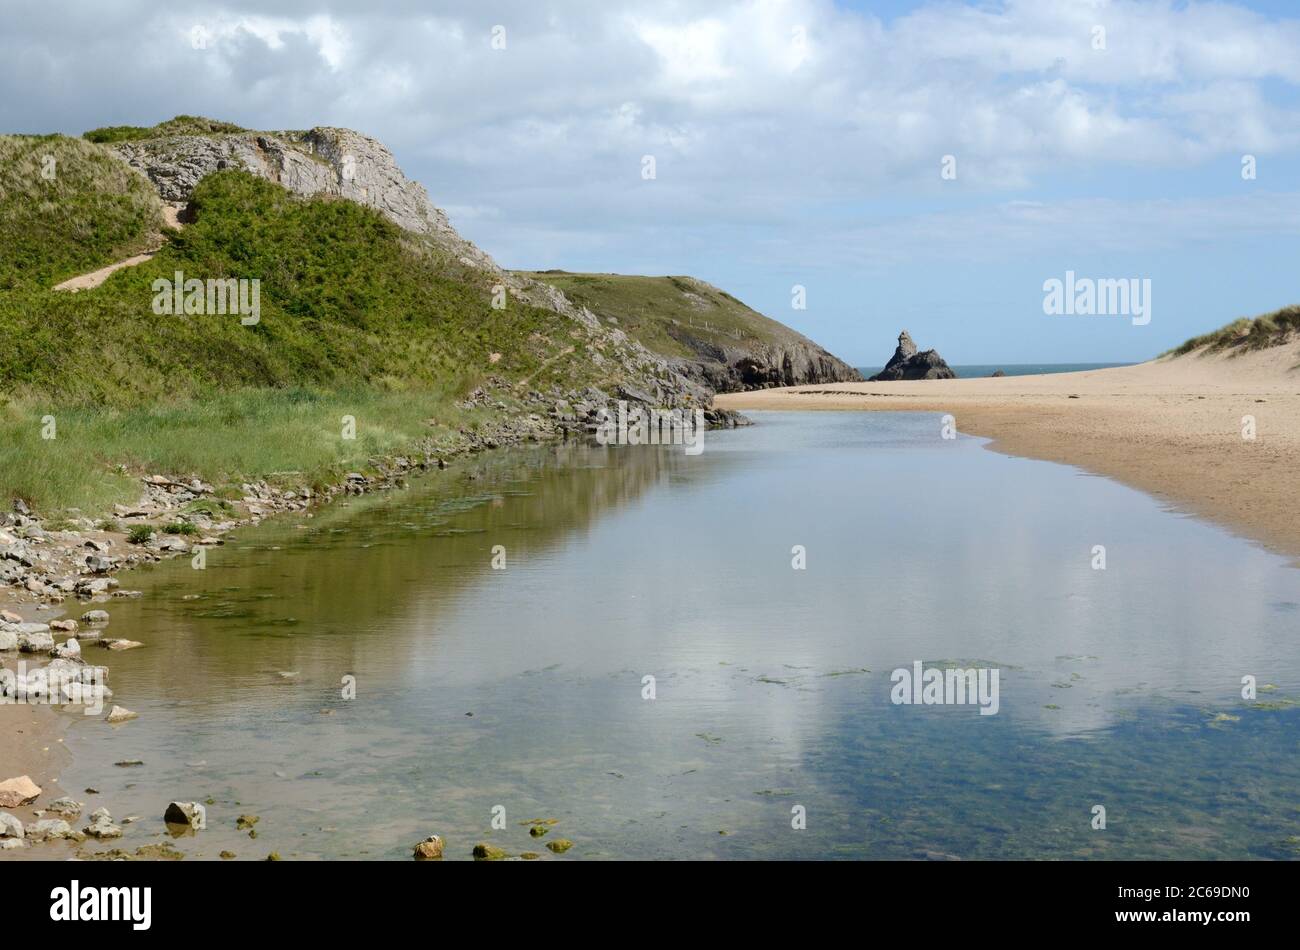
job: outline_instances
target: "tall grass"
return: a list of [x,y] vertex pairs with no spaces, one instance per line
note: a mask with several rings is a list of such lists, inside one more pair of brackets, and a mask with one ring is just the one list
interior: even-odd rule
[[1288,342],[1300,329],[1300,306],[1293,305],[1253,318],[1240,318],[1217,330],[1191,339],[1162,355],[1180,356],[1204,348],[1209,352],[1219,352],[1228,349],[1244,352],[1262,349]]
[[[475,421],[475,413],[457,407],[451,393],[437,390],[390,392],[362,388],[340,391],[298,388],[285,390],[245,389],[182,402],[126,409],[84,407],[53,411],[30,403],[11,404],[0,410],[0,490],[7,497],[21,497],[42,511],[78,509],[88,514],[108,511],[113,504],[133,504],[140,496],[139,475],[153,473],[198,477],[220,487],[272,475],[287,484],[320,486],[336,481],[349,470],[365,470],[371,457],[399,453],[425,441],[448,441],[456,430]],[[355,439],[344,439],[344,416],[355,418]],[[47,417],[53,415],[55,438],[43,439]]]

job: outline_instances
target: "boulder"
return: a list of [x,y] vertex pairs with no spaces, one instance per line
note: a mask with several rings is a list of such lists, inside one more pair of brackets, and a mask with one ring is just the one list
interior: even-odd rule
[[0,808],[11,808],[26,804],[36,799],[41,793],[42,789],[33,782],[27,774],[0,782]]
[[81,618],[81,623],[92,624],[103,624],[108,623],[110,618],[107,611],[97,609],[89,611],[83,614]]
[[563,853],[570,849],[573,845],[572,841],[564,838],[560,838],[547,843],[546,847],[554,853],[559,854]]
[[43,819],[28,826],[26,830],[27,838],[34,841],[41,841],[55,839],[75,839],[79,837],[78,833],[74,831],[67,821],[59,819]]
[[68,820],[74,820],[80,816],[82,811],[82,804],[69,797],[62,797],[52,802],[46,807],[46,811]]
[[479,843],[473,849],[473,857],[477,860],[500,860],[506,858],[505,850],[487,843]]
[[419,860],[434,860],[443,858],[443,841],[439,835],[431,835],[416,845],[414,849],[414,859]]
[[122,723],[137,718],[138,714],[118,705],[114,705],[105,720],[111,724]]
[[0,812],[0,838],[24,839],[25,834],[23,823],[17,818],[7,812]]
[[195,802],[171,802],[167,808],[163,820],[170,825],[183,825],[196,830],[203,830],[206,826],[206,811],[203,805]]
[[935,350],[919,351],[907,330],[903,330],[898,337],[898,345],[892,357],[881,372],[871,377],[870,381],[921,380],[930,379],[956,379],[956,375]]

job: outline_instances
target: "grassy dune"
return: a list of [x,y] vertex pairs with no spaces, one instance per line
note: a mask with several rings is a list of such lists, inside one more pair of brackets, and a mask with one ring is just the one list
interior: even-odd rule
[[1211,352],[1230,350],[1245,352],[1262,349],[1288,342],[1300,329],[1300,306],[1293,305],[1253,318],[1240,318],[1217,330],[1191,339],[1163,355],[1179,356],[1204,348]]

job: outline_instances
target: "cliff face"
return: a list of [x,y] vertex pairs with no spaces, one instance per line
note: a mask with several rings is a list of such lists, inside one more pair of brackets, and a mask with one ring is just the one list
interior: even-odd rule
[[[335,196],[374,208],[431,248],[507,288],[511,298],[561,314],[574,322],[574,332],[589,342],[595,365],[621,381],[617,388],[658,406],[711,405],[713,392],[698,376],[683,374],[675,362],[650,350],[618,328],[604,325],[586,308],[575,304],[559,288],[501,268],[489,255],[455,232],[444,212],[433,204],[423,186],[405,177],[390,151],[379,141],[351,130],[324,127],[303,131],[165,135],[113,143],[113,152],[152,181],[163,200],[180,206],[188,202],[198,181],[214,172],[234,167],[259,176],[302,196]],[[716,413],[715,422],[733,423],[734,414]]]
[[815,383],[861,381],[859,372],[798,332],[750,308],[722,290],[696,278],[678,276],[652,277],[548,271],[528,275],[552,284],[597,315],[606,325],[619,327],[657,353],[667,356],[677,370],[719,393]]

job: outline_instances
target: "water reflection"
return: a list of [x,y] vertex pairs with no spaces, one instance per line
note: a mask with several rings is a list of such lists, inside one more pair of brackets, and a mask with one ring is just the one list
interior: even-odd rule
[[[147,642],[148,648],[112,657],[111,686],[142,718],[119,729],[83,723],[69,740],[78,756],[73,783],[98,785],[114,814],[146,814],[129,844],[151,841],[168,799],[212,797],[211,830],[179,846],[205,858],[226,847],[245,857],[408,857],[411,844],[437,831],[458,859],[479,839],[550,856],[519,822],[558,817],[553,835],[576,842],[566,857],[908,857],[926,849],[970,857],[1287,857],[1297,828],[1297,711],[1287,703],[1300,692],[1300,649],[1293,632],[1300,580],[1284,561],[1205,524],[1164,511],[1149,497],[1064,467],[997,456],[970,439],[941,441],[937,416],[763,413],[754,429],[710,434],[698,458],[676,449],[569,446],[500,453],[418,482],[412,489],[253,530],[209,557],[207,572],[174,562],[137,578],[147,597],[112,604],[112,633]],[[1001,710],[891,705],[888,673],[920,659],[1000,668]],[[1273,686],[1257,709],[1238,696],[1243,674]],[[261,814],[255,842],[233,828],[236,815]],[[1111,819],[1105,832],[1090,829],[1091,806],[1102,803]],[[1091,569],[1095,544],[1107,546],[1107,570]],[[507,830],[491,828],[492,806],[506,807]],[[793,807],[807,809],[807,830],[791,829]],[[340,698],[344,675],[355,676],[356,700]],[[505,546],[506,570],[491,569],[493,546]],[[791,570],[794,546],[806,549],[807,570]],[[141,769],[114,769],[114,760],[144,758]],[[654,676],[656,699],[644,699],[645,677]]]

